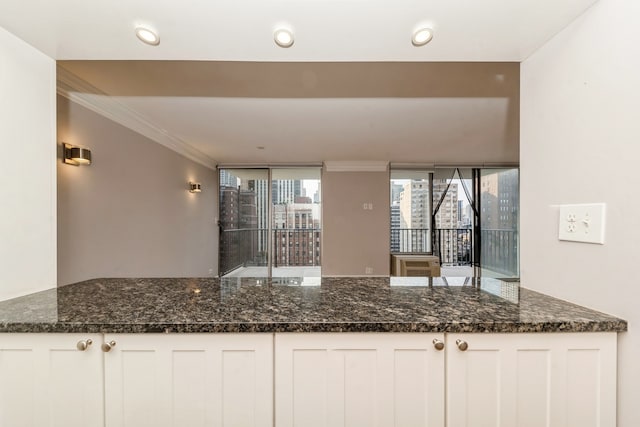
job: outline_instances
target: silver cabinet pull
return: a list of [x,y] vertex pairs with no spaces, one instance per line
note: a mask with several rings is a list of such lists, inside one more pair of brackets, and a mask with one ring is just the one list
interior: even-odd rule
[[462,351],[466,351],[468,348],[468,343],[465,341],[461,339],[457,339],[456,342],[456,344],[459,350]]
[[116,344],[116,343],[113,339],[112,341],[103,343],[101,347],[103,352],[109,352]]
[[436,350],[440,351],[444,349],[444,342],[443,342],[437,338],[432,341],[434,346]]
[[88,340],[82,340],[78,341],[76,346],[79,351],[83,351],[87,350],[89,346],[93,343],[91,339],[86,339]]

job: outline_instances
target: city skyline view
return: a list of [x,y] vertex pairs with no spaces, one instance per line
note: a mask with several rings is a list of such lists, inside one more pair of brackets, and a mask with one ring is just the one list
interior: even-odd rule
[[308,179],[309,173],[302,172],[302,179],[296,179],[296,170],[272,172],[273,178],[270,182],[268,170],[232,170],[220,169],[220,176],[220,270],[225,274],[241,267],[267,266],[268,261],[275,267],[287,266],[316,267],[320,265],[321,243],[321,208],[319,170],[317,171],[318,179]]
[[[389,226],[390,234],[390,253],[431,254],[439,256],[442,265],[457,266],[469,265],[479,260],[474,257],[474,250],[482,259],[482,263],[511,276],[517,275],[518,247],[518,171],[514,169],[481,169],[474,179],[479,179],[480,202],[476,209],[466,195],[473,187],[471,179],[460,179],[458,170],[444,177],[447,172],[421,172],[411,171],[404,177],[402,171],[391,171],[389,192],[390,196]],[[242,266],[266,266],[270,261],[275,266],[320,266],[321,248],[321,218],[322,214],[320,169],[305,170],[301,168],[278,170],[256,169],[220,170],[220,250],[222,271],[231,271]],[[496,247],[506,248],[500,253],[489,250]],[[487,249],[482,251],[474,242]]]

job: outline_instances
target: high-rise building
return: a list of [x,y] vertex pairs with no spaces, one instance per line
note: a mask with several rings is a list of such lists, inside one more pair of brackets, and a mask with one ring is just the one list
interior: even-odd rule
[[293,203],[296,196],[302,196],[302,184],[301,180],[278,179],[272,181],[272,203],[274,204]]
[[481,178],[481,199],[482,229],[507,230],[517,230],[518,220],[519,192],[518,187],[518,170],[515,169],[497,171],[493,173],[484,174]]
[[[320,265],[320,197],[319,188],[314,195],[315,203],[307,196],[302,180],[276,179],[269,183],[269,179],[255,179],[248,173],[248,179],[240,179],[226,170],[220,170],[220,225],[223,232],[220,236],[221,272],[225,273],[241,266],[255,265],[266,266],[270,240],[268,232],[271,220],[273,223],[272,245],[274,266],[287,266],[292,265],[307,266]],[[273,194],[269,198],[269,189]]]
[[[481,186],[480,212],[481,218],[481,262],[484,267],[515,277],[519,274],[518,269],[518,256],[519,250],[518,235],[519,177],[517,169],[501,169],[483,173],[480,180]],[[499,252],[488,250],[495,247],[501,247]]]
[[240,215],[240,207],[239,188],[232,186],[221,186],[219,195],[220,211],[219,226],[221,230],[225,230],[220,235],[220,253],[221,259],[220,272],[225,273],[237,267],[238,265],[238,260],[242,259],[245,251],[244,247],[235,244],[236,238],[237,240]]
[[399,202],[393,202],[390,208],[391,228],[391,237],[390,248],[391,252],[400,252],[400,207]]
[[310,197],[304,196],[296,196],[294,200],[294,203],[299,204],[309,204],[313,203]]
[[313,203],[291,203],[274,205],[273,210],[274,220],[273,224],[274,230],[274,250],[273,257],[274,267],[281,266],[305,266],[320,265],[320,205]]
[[268,245],[267,231],[268,227],[268,212],[269,206],[267,180],[265,179],[261,179],[259,180],[254,180],[252,186],[255,192],[256,196],[257,220],[256,227],[259,231],[257,243],[257,247],[260,252],[266,253]]
[[228,187],[237,188],[238,186],[238,178],[230,172],[229,171],[224,169],[220,169],[220,173],[219,178],[220,179],[219,186],[222,187]]
[[[391,251],[423,253],[432,251],[431,245],[432,233],[432,210],[435,211],[435,227],[433,231],[438,245],[435,250],[442,258],[443,263],[458,263],[459,247],[469,246],[469,233],[460,233],[459,228],[470,229],[471,217],[465,216],[464,203],[458,200],[458,194],[459,186],[457,182],[451,182],[447,184],[448,180],[433,180],[433,198],[429,190],[429,180],[413,179],[403,185],[401,192],[396,189],[395,193],[399,199],[397,203],[392,201],[391,210]],[[393,232],[396,223],[399,231]],[[394,195],[394,184],[391,190]]]
[[[458,185],[455,181],[447,185],[447,180],[434,180],[433,184],[434,202],[435,220],[436,243],[439,244],[439,254],[443,263],[452,264],[457,264],[458,260],[458,248],[459,244],[458,239]],[[444,198],[441,196],[446,192]]]
[[402,184],[398,184],[392,183],[391,186],[391,203],[399,203],[400,199],[400,194],[403,190],[403,186]]
[[221,186],[219,195],[220,211],[221,215],[219,219],[220,225],[223,229],[237,229],[239,221],[239,190],[237,187]]
[[402,190],[399,194],[400,231],[399,240],[399,250],[402,252],[426,252],[430,251],[430,236],[429,232],[430,224],[430,210],[429,205],[430,201],[428,180],[412,180],[403,186]]
[[256,192],[252,189],[240,189],[238,196],[239,198],[239,214],[238,229],[256,230],[258,227],[258,220],[256,198]]

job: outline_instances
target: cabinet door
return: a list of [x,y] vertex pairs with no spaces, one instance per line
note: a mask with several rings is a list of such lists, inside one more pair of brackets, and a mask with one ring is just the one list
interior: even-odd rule
[[[523,427],[560,426],[564,427],[615,426],[616,362],[616,333],[534,333],[530,334],[447,334],[447,413],[448,425],[452,427],[483,427],[488,426]],[[464,352],[456,344],[456,340],[462,340],[469,346]]]
[[444,352],[434,349],[433,339],[443,340],[443,334],[386,334],[376,333],[366,334],[336,333],[276,334],[275,347],[275,362],[276,426],[281,427],[354,427],[429,426],[440,427],[444,425]]
[[[44,334],[28,333],[12,334],[0,334],[0,426],[25,427],[80,427],[93,426],[104,426],[102,354],[100,350],[101,336],[96,334]],[[77,348],[78,341],[92,340],[92,344],[82,351]]]
[[106,423],[107,427],[158,427],[163,426],[188,427],[217,426],[252,427],[267,427],[273,425],[273,334],[237,334],[105,334],[105,342],[115,341],[115,345],[105,356]]

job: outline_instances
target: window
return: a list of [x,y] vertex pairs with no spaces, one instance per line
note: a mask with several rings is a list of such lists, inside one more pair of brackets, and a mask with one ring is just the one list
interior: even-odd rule
[[[480,176],[482,192],[480,196],[480,203],[483,214],[480,228],[480,263],[483,275],[495,277],[519,277],[519,172],[517,168],[480,169]],[[500,208],[498,213],[498,204],[503,204]]]
[[426,171],[408,171],[396,170],[391,172],[390,189],[391,189],[390,212],[391,234],[390,249],[392,253],[427,253],[431,251],[429,226],[431,217],[430,178],[430,173]]
[[470,275],[474,273],[471,267],[480,267],[483,276],[498,277],[518,277],[518,225],[519,188],[517,168],[437,168],[431,171],[401,170],[392,170],[390,176],[390,250],[392,254],[432,254],[438,256],[443,267],[443,274],[447,275],[444,267],[463,267],[467,269],[449,275]]
[[[313,236],[321,236],[320,167],[298,168],[220,169],[219,205],[220,211],[220,276],[282,277],[290,275],[293,267],[305,266],[305,269],[296,269],[296,274],[320,276],[320,245],[314,246],[312,242]],[[302,254],[297,250],[300,246],[309,247]]]

